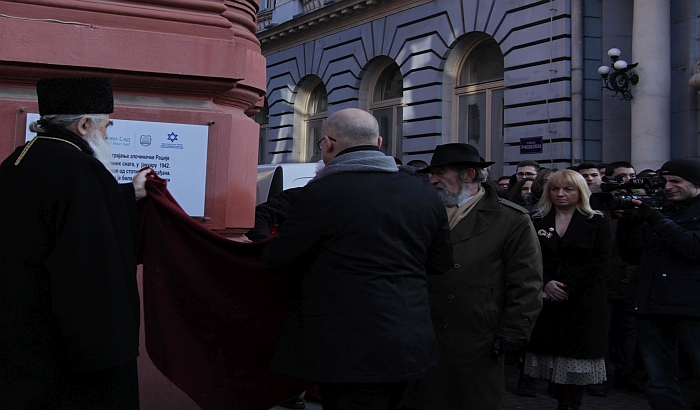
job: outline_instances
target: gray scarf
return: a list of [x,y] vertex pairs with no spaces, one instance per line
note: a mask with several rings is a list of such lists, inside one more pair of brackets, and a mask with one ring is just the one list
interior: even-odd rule
[[398,172],[395,160],[379,151],[369,150],[360,150],[342,154],[337,156],[328,162],[325,166],[310,182],[317,180],[332,174],[347,172]]

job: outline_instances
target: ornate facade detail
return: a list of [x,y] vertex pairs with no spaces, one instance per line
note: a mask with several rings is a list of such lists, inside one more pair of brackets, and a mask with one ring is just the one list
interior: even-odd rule
[[693,75],[690,77],[689,82],[690,87],[694,88],[696,91],[700,92],[700,61],[697,62],[695,66],[693,71]]
[[272,21],[273,13],[273,9],[266,9],[268,10],[263,10],[258,13],[258,20],[257,27],[258,31],[262,31],[272,27],[273,25]]
[[341,1],[319,0],[302,0],[304,10],[304,14],[298,17],[276,26],[267,27],[266,31],[260,32],[258,34],[261,44],[275,42],[287,36],[312,27],[316,29],[321,26],[337,23],[342,18],[346,18],[353,14],[384,3],[389,3],[395,0],[353,0]]
[[304,12],[304,13],[308,13],[320,8],[324,5],[324,0],[302,0],[302,4]]
[[226,0],[225,3],[227,10],[221,14],[232,24],[232,28],[235,37],[254,43],[258,47],[260,43],[255,34],[257,27],[257,16],[258,6],[257,1],[251,0]]
[[[227,10],[222,1],[216,2],[205,0],[136,0],[129,2],[108,2],[57,0],[7,0],[3,8],[5,14],[11,15],[16,14],[26,18],[51,19],[62,21],[74,21],[76,14],[81,12],[96,13],[90,17],[90,22],[94,25],[108,26],[112,27],[123,26],[140,28],[138,21],[148,21],[151,26],[144,26],[146,30],[150,29],[154,21],[160,21],[172,24],[182,24],[199,26],[202,34],[210,34],[212,28],[231,28],[229,22],[220,15]],[[189,34],[197,34],[197,31],[173,26],[169,31],[185,31]],[[127,3],[141,3],[136,5]],[[26,6],[37,6],[30,8]]]

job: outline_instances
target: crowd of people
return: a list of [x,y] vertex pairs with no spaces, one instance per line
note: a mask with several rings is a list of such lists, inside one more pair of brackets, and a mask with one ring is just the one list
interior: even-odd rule
[[[620,161],[607,164],[583,163],[565,170],[545,168],[535,161],[521,161],[513,175],[492,180],[488,162],[470,144],[450,143],[437,146],[429,163],[414,162],[403,166],[380,151],[382,140],[375,117],[360,109],[343,109],[325,119],[318,142],[325,165],[307,186],[286,191],[256,208],[255,226],[244,240],[268,241],[261,258],[271,271],[291,278],[292,305],[269,367],[277,372],[316,383],[324,410],[505,409],[504,362],[513,356],[520,359],[519,395],[534,395],[533,380],[546,378],[561,410],[579,409],[586,393],[604,396],[611,384],[631,390],[644,388],[652,409],[686,409],[679,385],[679,354],[688,359],[689,369],[700,376],[700,163],[695,159],[672,159],[640,181],[631,163]],[[135,202],[148,195],[144,187],[151,170],[139,172],[131,184],[118,184],[108,171],[106,137],[113,106],[111,83],[105,78],[42,79],[37,86],[41,119],[31,126],[38,137],[13,152],[0,166],[0,189],[7,193],[0,200],[0,396],[8,409],[138,409],[137,370],[139,310],[135,273],[134,226]],[[636,350],[649,377],[645,387],[636,380]],[[291,408],[304,408],[298,396],[285,404]]]
[[[559,302],[561,296],[574,303],[582,296],[580,290],[571,286],[585,280],[579,269],[590,269],[587,298],[581,307],[587,310],[572,314],[568,311],[577,305],[561,306],[546,303],[527,348],[527,356],[516,358],[522,361],[517,394],[528,397],[536,395],[534,377],[543,377],[550,381],[548,391],[578,409],[586,386],[589,395],[605,397],[612,386],[632,392],[645,392],[653,409],[686,409],[679,386],[680,367],[691,375],[698,375],[700,304],[687,293],[700,291],[699,255],[692,251],[700,244],[697,237],[700,226],[691,221],[692,209],[697,209],[697,174],[700,170],[700,163],[692,159],[676,159],[665,163],[660,170],[644,170],[638,174],[632,164],[626,161],[599,164],[585,162],[562,171],[535,166],[529,161],[519,162],[516,175],[498,178],[501,197],[514,198],[522,194],[522,182],[534,168],[538,171],[523,207],[531,206],[533,220],[537,228],[545,263],[545,300]],[[548,200],[537,193],[541,184],[565,176],[582,200],[578,207],[579,213],[590,215],[590,223],[602,216],[608,229],[595,229],[601,236],[589,243],[595,246],[581,253],[585,258],[566,268],[567,263],[576,259],[555,254],[556,273],[569,279],[555,282],[548,273],[547,254],[569,245],[563,237],[552,247],[557,228],[549,233],[544,223]],[[572,353],[578,346],[599,352],[588,356],[599,360],[585,365],[540,360],[543,345],[558,351],[570,351],[563,357],[579,357]],[[563,365],[571,377],[571,369],[593,369],[597,375],[579,382],[575,394],[560,394],[556,373]],[[545,185],[544,192],[552,193],[556,186]],[[687,273],[672,268],[674,264],[684,266]],[[610,198],[616,198],[616,205],[608,207]],[[552,209],[559,210],[552,196]],[[578,329],[571,329],[572,322],[577,322]],[[598,210],[591,209],[590,204],[597,204]],[[686,360],[681,367],[679,357]],[[592,192],[595,200],[588,202]],[[552,314],[560,317],[554,321]]]

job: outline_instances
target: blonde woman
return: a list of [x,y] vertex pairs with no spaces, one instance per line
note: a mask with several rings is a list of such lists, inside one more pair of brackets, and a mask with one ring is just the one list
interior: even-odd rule
[[555,171],[549,178],[544,188],[542,197],[533,211],[533,221],[541,245],[544,271],[544,307],[538,319],[527,348],[525,371],[528,376],[545,378],[556,385],[558,410],[579,409],[586,385],[604,383],[606,376],[604,358],[607,354],[606,296],[602,273],[610,261],[611,234],[605,218],[600,212],[592,210],[589,204],[590,191],[583,177],[577,172],[570,170]]

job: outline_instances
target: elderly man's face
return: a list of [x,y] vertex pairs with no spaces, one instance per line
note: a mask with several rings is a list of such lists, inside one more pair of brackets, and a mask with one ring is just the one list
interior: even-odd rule
[[600,185],[602,182],[602,178],[600,173],[597,168],[592,168],[588,169],[582,169],[577,171],[582,175],[586,182],[589,187],[596,185]]
[[106,140],[108,137],[108,133],[107,129],[113,125],[113,121],[110,120],[108,115],[107,118],[99,124],[95,124],[96,132],[97,132]]
[[461,189],[459,181],[460,174],[455,168],[435,167],[430,167],[431,174],[430,181],[439,193],[442,191],[446,191],[452,194],[456,195],[460,193]]
[[664,188],[664,192],[668,200],[676,202],[683,201],[692,198],[700,194],[700,187],[680,177],[672,175],[665,175],[663,176],[666,181]]

